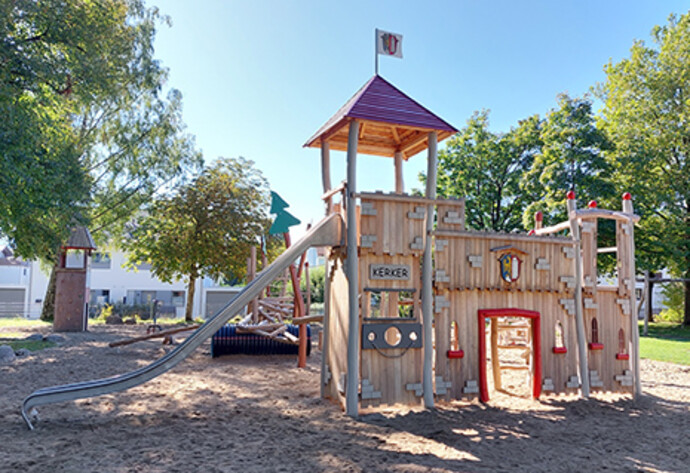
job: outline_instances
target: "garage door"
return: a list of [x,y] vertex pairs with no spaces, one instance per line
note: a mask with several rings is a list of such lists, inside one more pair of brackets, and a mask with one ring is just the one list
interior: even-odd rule
[[24,316],[25,288],[0,288],[0,317],[5,317]]

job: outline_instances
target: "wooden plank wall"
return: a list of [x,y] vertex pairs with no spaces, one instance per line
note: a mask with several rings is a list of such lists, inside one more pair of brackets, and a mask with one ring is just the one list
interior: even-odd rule
[[[623,329],[625,349],[623,353],[630,355],[630,315],[625,315],[617,302],[619,298],[616,287],[606,288],[600,287],[598,293],[597,300],[599,316],[599,342],[604,345],[603,349],[595,351],[589,350],[590,370],[597,369],[599,377],[603,384],[601,388],[593,388],[595,390],[610,392],[632,392],[632,386],[624,386],[614,378],[618,375],[623,375],[625,370],[632,370],[632,360],[619,360],[615,358],[619,351],[619,330]],[[589,337],[591,337],[591,326],[590,330]]]
[[348,283],[343,267],[345,262],[344,258],[334,257],[329,263],[335,264],[330,285],[328,308],[329,312],[328,333],[328,352],[323,355],[327,357],[326,364],[330,373],[330,378],[326,385],[325,394],[332,399],[339,401],[343,409],[345,405],[344,386],[342,382],[342,375],[347,373],[347,348],[349,324],[348,301]]
[[[436,277],[435,286],[441,289],[464,290],[474,289],[523,291],[572,292],[567,283],[561,280],[561,276],[570,277],[574,276],[573,259],[568,257],[567,251],[573,251],[574,245],[572,240],[564,238],[528,236],[513,236],[506,234],[494,234],[474,232],[460,232],[456,233],[437,231],[435,235],[436,248],[435,273],[438,277],[438,271],[442,271],[450,280],[444,281]],[[501,279],[497,252],[490,249],[510,245],[528,254],[522,256],[521,276],[515,283],[509,284]],[[478,263],[476,257],[480,258],[482,262]]]
[[[541,314],[542,360],[542,379],[550,379],[555,387],[553,393],[575,392],[575,388],[566,388],[567,381],[578,374],[577,342],[573,307],[563,300],[574,304],[574,244],[571,239],[562,238],[468,232],[436,231],[435,235],[436,249],[435,291],[437,296],[442,296],[449,307],[435,310],[436,376],[452,383],[448,393],[439,398],[452,399],[477,396],[463,391],[466,387],[479,379],[478,333],[477,318],[479,309],[518,308],[537,311]],[[507,283],[501,278],[497,252],[490,249],[509,245],[523,252],[520,278],[515,283]],[[459,346],[464,352],[463,359],[449,359],[447,353],[450,343],[452,322],[458,323]],[[567,353],[555,354],[552,349],[556,345],[555,334],[557,321],[562,324]]]
[[[438,397],[446,400],[476,397],[478,394],[462,392],[469,382],[479,382],[478,312],[481,309],[518,308],[537,311],[541,313],[542,360],[542,379],[551,378],[555,389],[553,393],[575,392],[576,389],[565,387],[570,376],[577,376],[577,342],[574,316],[570,314],[558,303],[563,294],[531,291],[517,292],[476,290],[455,291],[441,290],[437,294],[442,295],[450,302],[450,306],[441,310],[435,314],[436,376],[452,383],[447,394]],[[459,349],[464,350],[464,357],[460,359],[449,359],[447,355],[451,337],[451,324],[454,320],[459,325]],[[555,345],[555,330],[557,321],[562,324],[567,354],[554,354],[552,349]]]
[[458,199],[455,201],[449,200],[445,200],[438,204],[436,209],[437,219],[436,221],[437,225],[437,230],[461,231],[465,230],[465,199]]
[[[360,250],[362,254],[371,253],[378,255],[419,255],[423,253],[425,232],[426,208],[424,204],[415,201],[404,195],[393,195],[381,194],[381,196],[367,198],[361,197],[361,208],[365,210],[361,212]],[[371,242],[369,248],[366,239]]]

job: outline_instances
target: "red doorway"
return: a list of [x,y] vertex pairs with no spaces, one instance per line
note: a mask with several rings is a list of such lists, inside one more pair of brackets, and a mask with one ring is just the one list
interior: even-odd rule
[[533,343],[533,348],[532,353],[533,359],[532,392],[533,398],[538,399],[541,393],[542,364],[541,357],[540,318],[540,313],[535,311],[511,308],[504,309],[484,309],[478,311],[479,361],[479,382],[480,398],[481,402],[487,402],[489,399],[486,368],[487,359],[486,352],[486,319],[500,317],[523,317],[529,319],[531,323],[531,327]]

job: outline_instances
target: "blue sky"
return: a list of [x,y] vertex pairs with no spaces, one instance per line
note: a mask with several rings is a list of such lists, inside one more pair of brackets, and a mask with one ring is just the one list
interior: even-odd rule
[[[323,214],[319,150],[302,148],[305,141],[374,74],[374,28],[403,34],[403,60],[380,57],[380,75],[459,129],[475,110],[489,109],[492,131],[507,131],[521,119],[534,114],[544,115],[556,105],[556,96],[563,91],[579,97],[604,78],[603,65],[626,57],[635,39],[648,41],[652,26],[665,24],[670,13],[686,13],[689,4],[679,1],[469,1],[425,2],[397,1],[287,1],[159,0],[148,2],[172,18],[173,27],[160,26],[155,45],[156,55],[170,71],[169,86],[179,89],[184,95],[184,119],[208,162],[220,156],[241,156],[253,160],[275,190],[291,205],[290,211],[304,222],[318,221]],[[393,159],[361,155],[358,159],[358,190],[393,190]],[[416,175],[425,168],[425,154],[419,154],[404,164],[405,190],[420,186]],[[345,176],[345,155],[332,153],[332,183],[339,183]]]

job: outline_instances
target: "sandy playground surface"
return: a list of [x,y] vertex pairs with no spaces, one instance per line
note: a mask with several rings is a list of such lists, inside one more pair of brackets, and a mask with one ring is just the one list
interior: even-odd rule
[[535,401],[495,394],[488,405],[460,401],[431,410],[392,410],[351,420],[335,405],[319,398],[320,351],[314,349],[307,369],[297,370],[294,357],[227,356],[211,360],[209,342],[174,370],[142,386],[120,393],[96,398],[41,407],[36,431],[28,431],[19,413],[23,398],[37,388],[113,375],[141,367],[171,349],[154,340],[114,349],[107,346],[107,342],[144,333],[144,326],[94,326],[89,333],[67,334],[64,345],[32,354],[0,368],[0,471],[5,472],[353,472],[690,472],[690,367],[642,360],[643,395],[637,403],[620,396],[601,396],[587,402],[557,398]]

